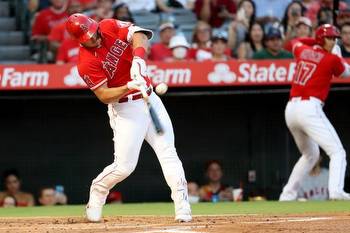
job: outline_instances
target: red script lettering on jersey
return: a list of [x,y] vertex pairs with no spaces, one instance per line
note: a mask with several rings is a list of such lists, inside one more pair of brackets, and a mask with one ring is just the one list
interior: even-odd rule
[[113,46],[111,46],[109,51],[106,56],[106,61],[102,61],[103,67],[104,70],[108,73],[109,79],[112,79],[117,68],[117,65],[121,56],[126,48],[127,48],[128,44],[119,39],[118,39],[114,42]]

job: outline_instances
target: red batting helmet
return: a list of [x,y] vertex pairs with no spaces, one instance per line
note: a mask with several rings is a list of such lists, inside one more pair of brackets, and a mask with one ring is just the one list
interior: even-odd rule
[[327,37],[340,37],[340,33],[338,29],[334,26],[330,24],[324,24],[320,26],[316,29],[315,35],[316,43],[322,46],[324,43],[324,38]]
[[76,40],[80,43],[83,43],[90,39],[96,32],[98,28],[98,23],[94,20],[82,14],[78,13],[71,15],[66,22],[66,28],[70,35]]

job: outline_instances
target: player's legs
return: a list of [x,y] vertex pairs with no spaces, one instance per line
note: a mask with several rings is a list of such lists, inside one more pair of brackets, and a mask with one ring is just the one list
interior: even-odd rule
[[280,201],[289,201],[297,199],[297,193],[300,186],[301,181],[305,176],[312,168],[318,160],[320,151],[318,145],[307,135],[303,131],[300,126],[299,121],[299,114],[304,114],[298,111],[302,110],[299,102],[289,102],[286,107],[285,116],[287,125],[292,135],[299,150],[302,155],[301,156],[295,165],[289,178],[288,182],[283,189],[283,191],[280,196]]
[[[316,103],[315,104],[315,109],[314,113],[310,119],[304,123],[304,127],[305,131],[309,136],[313,138],[327,154],[330,158],[329,171],[329,194],[331,199],[344,199],[342,198],[337,198],[344,194],[343,187],[344,189],[344,181],[346,166],[346,154],[341,142],[334,128],[324,113],[321,105]],[[350,197],[346,195],[349,200]]]
[[143,100],[140,100],[126,103],[115,104],[113,108],[110,104],[108,112],[110,119],[110,123],[113,130],[114,138],[113,137],[115,153],[115,158],[113,163],[105,168],[93,181],[90,189],[89,208],[94,208],[101,209],[104,204],[110,189],[130,175],[134,170],[138,161],[139,153],[149,125],[151,124],[145,108]]
[[155,152],[159,161],[165,178],[167,183],[171,190],[171,197],[174,201],[176,214],[176,220],[183,221],[191,221],[191,213],[190,206],[188,200],[187,184],[183,167],[181,162],[177,154],[176,149],[174,143],[174,136],[172,124],[169,116],[162,102],[158,96],[154,94],[150,95],[150,100],[154,106],[154,108],[158,115],[161,123],[164,128],[164,134],[160,136],[156,134],[154,127],[151,123],[150,125],[145,140],[151,145]]

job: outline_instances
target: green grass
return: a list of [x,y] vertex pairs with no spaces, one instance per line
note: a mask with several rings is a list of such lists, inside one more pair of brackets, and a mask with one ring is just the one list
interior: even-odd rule
[[[268,201],[264,202],[247,202],[235,203],[231,202],[221,203],[201,203],[192,205],[193,215],[208,215],[231,214],[275,214],[320,213],[342,212],[346,212],[350,214],[350,201],[346,202],[339,201],[335,202],[283,202]],[[24,217],[47,216],[83,216],[85,206],[81,205],[73,205],[69,206],[39,207],[6,208],[0,208],[0,217]],[[169,203],[140,203],[138,204],[119,204],[107,205],[104,209],[104,216],[123,215],[173,215],[173,204]]]

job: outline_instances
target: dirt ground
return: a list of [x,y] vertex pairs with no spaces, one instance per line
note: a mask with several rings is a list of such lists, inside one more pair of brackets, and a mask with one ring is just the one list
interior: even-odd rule
[[278,232],[321,232],[330,232],[334,233],[339,232],[343,233],[350,232],[350,213],[338,214],[332,214],[284,215],[280,216],[268,215],[239,215],[205,216],[194,216],[192,223],[175,223],[172,217],[154,216],[105,217],[103,222],[99,223],[88,223],[83,217],[35,218],[0,218],[0,232],[3,233],[66,233],[98,233],[111,232],[137,233],[141,232],[146,233],[158,233],[162,232],[171,233],[189,233],[208,232],[229,233],[233,232],[248,233],[265,232],[263,233]]

